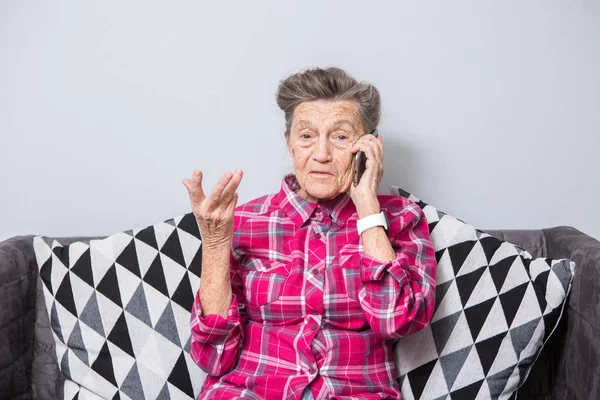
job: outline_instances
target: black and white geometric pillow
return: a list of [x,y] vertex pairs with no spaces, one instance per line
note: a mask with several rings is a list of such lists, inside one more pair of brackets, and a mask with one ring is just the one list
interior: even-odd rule
[[189,354],[191,332],[190,327],[190,313],[196,290],[199,286],[201,270],[201,238],[194,215],[190,213],[144,228],[118,233],[101,240],[91,240],[88,244],[78,241],[65,247],[55,240],[45,237],[34,237],[34,247],[55,342],[59,367],[66,380],[64,390],[66,399],[196,399],[206,375],[194,362]]
[[570,260],[535,259],[526,251],[510,243],[501,241],[478,229],[438,210],[398,187],[392,186],[391,193],[409,198],[423,209],[429,224],[430,235],[438,263],[436,271],[436,305],[431,322],[426,328],[399,341],[395,350],[401,389],[404,399],[516,399],[516,392],[527,377],[544,344],[558,323],[570,289],[576,265]]

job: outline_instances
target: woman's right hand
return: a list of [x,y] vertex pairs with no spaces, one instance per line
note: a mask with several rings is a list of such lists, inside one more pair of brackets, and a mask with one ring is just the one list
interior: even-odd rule
[[203,246],[213,246],[217,247],[227,244],[228,248],[233,233],[234,223],[234,213],[238,198],[236,191],[241,181],[243,174],[242,170],[237,169],[234,174],[227,172],[223,175],[213,189],[209,196],[206,196],[202,188],[202,180],[203,174],[199,169],[193,172],[192,179],[184,179],[183,182],[188,191],[191,203],[191,207],[198,223],[203,242]]

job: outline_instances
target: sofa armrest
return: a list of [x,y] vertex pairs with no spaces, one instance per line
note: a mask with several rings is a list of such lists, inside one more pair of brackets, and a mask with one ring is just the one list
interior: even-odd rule
[[543,230],[547,241],[548,256],[554,258],[568,258],[576,262],[576,270],[565,314],[567,321],[565,332],[564,348],[559,351],[560,356],[554,392],[554,398],[584,399],[593,398],[600,398],[600,344],[600,242],[574,228],[562,226]]
[[0,389],[0,393],[7,398],[16,399],[30,399],[32,395],[30,386],[31,376],[31,365],[33,354],[33,342],[35,311],[37,268],[32,244],[33,236],[18,236],[0,242]]

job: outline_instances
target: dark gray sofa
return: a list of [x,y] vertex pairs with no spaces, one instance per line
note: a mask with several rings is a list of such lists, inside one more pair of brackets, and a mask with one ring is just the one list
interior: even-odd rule
[[[600,399],[600,242],[571,227],[562,226],[548,229],[488,231],[492,235],[516,244],[528,250],[532,255],[556,258],[570,258],[577,263],[576,275],[565,312],[558,327],[550,338],[523,387],[518,392],[518,399]],[[19,236],[0,242],[0,399],[54,399],[56,391],[61,389],[62,385],[51,334],[41,292],[33,248],[33,236]],[[94,238],[56,238],[63,244]]]

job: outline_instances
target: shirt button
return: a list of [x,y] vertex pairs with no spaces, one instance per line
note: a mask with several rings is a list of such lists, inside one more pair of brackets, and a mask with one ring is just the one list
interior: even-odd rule
[[321,234],[320,233],[316,233],[315,236],[317,239],[321,239]]
[[308,374],[313,375],[311,374],[315,374],[316,370],[315,368],[311,367],[308,370]]
[[316,325],[311,326],[311,330],[317,330],[318,329],[318,325],[314,324]]
[[316,276],[317,274],[318,276],[319,272],[317,268],[313,268],[310,272],[311,272],[311,274]]
[[312,312],[312,314],[317,315],[319,314],[319,311],[315,309],[313,309]]

